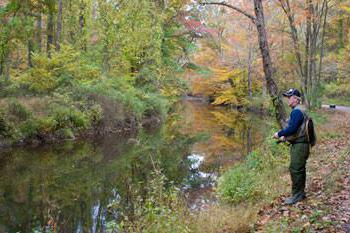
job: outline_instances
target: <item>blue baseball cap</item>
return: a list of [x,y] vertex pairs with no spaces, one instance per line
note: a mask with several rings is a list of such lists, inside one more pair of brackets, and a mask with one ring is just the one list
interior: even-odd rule
[[290,89],[282,94],[284,95],[282,96],[289,97],[294,96],[301,97],[301,94],[299,90],[293,88],[291,89]]

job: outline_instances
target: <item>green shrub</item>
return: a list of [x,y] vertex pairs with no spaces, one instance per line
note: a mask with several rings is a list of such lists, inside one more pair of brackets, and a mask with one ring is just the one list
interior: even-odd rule
[[7,121],[5,117],[5,115],[3,111],[0,111],[0,136],[4,137],[8,137],[9,135],[8,136],[9,130],[9,126]]
[[8,139],[13,140],[19,139],[21,138],[21,134],[20,133],[16,128],[14,124],[8,118],[4,111],[0,110],[0,138]]
[[85,115],[85,114],[73,108],[74,107],[57,106],[53,111],[52,116],[55,122],[57,123],[56,126],[57,129],[68,128],[88,128],[88,127],[90,123],[88,119]]
[[24,121],[32,117],[32,112],[31,112],[17,100],[15,99],[11,99],[8,104],[8,114],[16,118],[16,120],[20,121]]
[[70,121],[72,122],[73,126],[79,129],[84,129],[88,128],[90,124],[89,120],[85,115],[85,114],[79,111],[75,110],[70,112]]
[[349,85],[349,83],[333,82],[324,86],[324,95],[330,98],[348,98],[350,94]]
[[259,151],[255,150],[256,151],[253,151],[247,156],[246,161],[246,165],[247,165],[249,169],[258,170],[260,170],[264,168],[263,162],[264,164],[263,158]]
[[52,116],[55,120],[57,123],[56,128],[59,129],[67,127],[72,127],[73,125],[71,124],[70,117],[70,109],[62,106],[57,106],[53,111]]
[[[132,219],[125,215],[124,215],[122,220],[117,226],[110,221],[109,225],[114,228],[117,227],[120,232],[145,232],[149,233],[158,232],[165,232],[184,233],[191,232],[191,230],[186,222],[189,218],[187,208],[184,203],[179,194],[179,190],[172,184],[167,184],[166,177],[161,172],[157,171],[151,174],[151,178],[147,183],[146,187],[147,187],[146,193],[142,197],[137,195],[136,200],[133,200],[133,215]],[[137,190],[133,190],[133,193],[141,193]]]
[[54,132],[55,129],[58,123],[57,122],[53,117],[42,117],[44,118],[40,118],[36,121],[38,121],[38,133],[42,135],[45,135]]
[[89,108],[88,111],[88,115],[91,123],[96,124],[100,122],[103,117],[103,111],[102,107],[98,104],[95,104]]
[[[264,186],[260,184],[264,182],[264,179],[271,179],[271,176],[275,176],[279,169],[284,166],[289,154],[289,147],[282,144],[277,144],[275,140],[270,137],[267,137],[262,145],[256,150],[247,155],[246,160],[225,172],[219,179],[218,186],[218,193],[223,200],[233,203],[238,203],[244,201],[253,201],[259,197],[263,197],[266,193],[270,193],[268,185]],[[275,131],[273,128],[270,133],[271,136]]]
[[83,87],[88,95],[92,95],[91,94],[108,97],[110,100],[123,105],[124,109],[128,109],[130,111],[129,114],[136,116],[136,118],[140,120],[144,114],[147,108],[146,104],[140,97],[142,96],[142,92],[138,90],[132,85],[132,81],[126,77],[114,77],[112,78],[107,78],[96,84],[92,85],[84,85]]
[[237,203],[241,202],[245,200],[249,200],[253,199],[260,194],[256,188],[257,184],[257,180],[256,178],[257,174],[255,173],[243,164],[242,164],[233,168],[226,172],[219,178],[218,187],[218,192],[222,199],[229,202],[233,203]]
[[38,121],[34,119],[29,119],[31,120],[28,120],[21,125],[20,130],[23,136],[26,138],[37,136],[39,131],[39,123]]
[[56,130],[57,125],[57,121],[52,117],[42,117],[40,118],[30,119],[21,124],[20,129],[22,135],[26,138],[34,137],[39,135],[43,136],[54,133]]
[[45,53],[34,53],[32,57],[33,61],[33,67],[29,69],[18,78],[18,82],[24,87],[37,94],[44,94],[51,93],[58,88],[62,86],[71,86],[75,83],[89,82],[93,80],[96,82],[100,79],[101,75],[100,69],[94,65],[87,62],[79,51],[69,46],[63,46],[59,52],[53,51],[49,59]]
[[4,98],[12,96],[16,96],[23,95],[23,90],[22,90],[16,86],[16,84],[11,80],[5,80],[0,78],[0,98]]
[[142,97],[140,98],[145,102],[146,108],[146,113],[150,114],[155,113],[159,114],[164,120],[169,108],[169,102],[163,97],[157,94],[149,93],[143,93]]

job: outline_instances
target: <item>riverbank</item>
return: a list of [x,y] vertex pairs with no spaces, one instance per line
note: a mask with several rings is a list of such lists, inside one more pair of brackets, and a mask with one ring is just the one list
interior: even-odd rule
[[[120,137],[116,135],[102,137],[98,140],[78,140],[37,146],[15,147],[2,152],[2,171],[0,183],[0,190],[9,190],[7,199],[0,200],[0,207],[7,210],[0,219],[8,219],[7,223],[0,221],[0,225],[21,231],[21,226],[46,226],[49,217],[53,216],[55,222],[62,231],[73,232],[81,222],[86,229],[91,229],[91,208],[99,208],[99,212],[94,212],[99,230],[107,226],[99,219],[118,220],[110,226],[116,226],[122,221],[129,226],[154,227],[159,224],[158,232],[170,232],[172,227],[183,226],[183,215],[187,223],[191,217],[181,211],[189,213],[193,203],[199,203],[199,208],[204,207],[209,203],[207,193],[203,193],[202,190],[212,189],[215,180],[221,169],[230,167],[246,155],[249,150],[258,147],[265,136],[268,121],[260,115],[243,113],[229,108],[216,107],[195,101],[180,101],[175,105],[163,124],[152,132],[141,130],[129,138],[124,135]],[[25,219],[20,222],[10,222],[17,216],[24,216],[29,219],[33,214],[50,211],[51,216],[44,216],[39,223],[28,223]],[[30,214],[26,208],[15,213],[11,211],[21,197],[20,206],[35,205]],[[42,199],[40,192],[44,183],[46,195],[51,197],[48,204],[40,207],[39,203]],[[160,185],[158,171],[165,177],[165,184]],[[35,193],[35,204],[29,200],[30,191]],[[151,191],[159,188],[165,189],[161,194]],[[86,206],[85,210],[80,210],[81,202]],[[59,203],[52,210],[50,203]],[[69,182],[71,188],[65,188]],[[173,183],[174,189],[168,189]],[[113,213],[118,213],[118,217],[114,217]],[[116,191],[121,198],[116,198]],[[145,201],[152,204],[145,206]],[[188,224],[183,227],[190,229]],[[154,174],[156,167],[158,173]],[[82,216],[79,211],[84,211]],[[91,174],[90,178],[85,174]],[[71,206],[69,210],[66,206]]]
[[282,203],[283,198],[287,193],[280,196],[260,210],[258,220],[255,228],[257,232],[269,232],[280,231],[301,232],[349,232],[350,228],[350,182],[349,178],[350,156],[350,147],[349,143],[350,137],[350,122],[349,113],[334,111],[326,111],[322,114],[326,114],[329,119],[327,123],[319,126],[319,142],[310,157],[308,164],[307,195],[307,199],[293,206],[284,206]]
[[0,98],[0,147],[7,147],[17,145],[32,145],[84,138],[111,133],[127,133],[134,132],[143,127],[155,127],[161,123],[165,117],[168,107],[168,100],[160,95],[146,93],[135,89],[130,84],[124,83],[128,88],[121,95],[120,81],[104,80],[103,82],[83,88],[82,86],[60,90],[47,94],[35,95],[28,93],[21,95],[8,94],[6,97]]
[[308,177],[307,186],[308,198],[295,206],[287,206],[283,204],[284,198],[290,194],[290,180],[288,168],[289,160],[289,147],[285,145],[278,145],[269,139],[263,145],[253,152],[243,161],[225,172],[219,180],[217,192],[222,202],[215,204],[209,204],[206,208],[190,213],[180,209],[173,213],[178,221],[186,222],[188,232],[276,232],[281,230],[288,232],[301,232],[305,231],[318,232],[346,232],[349,222],[349,181],[348,177],[349,157],[349,143],[350,124],[348,113],[329,110],[320,110],[312,115],[317,126],[318,138],[318,143],[312,150],[308,164]]
[[[109,217],[105,226],[112,231],[116,229],[127,232],[137,232],[138,228],[143,231],[164,232],[201,232],[251,232],[255,230],[265,232],[272,228],[272,233],[284,222],[266,213],[268,221],[264,220],[264,210],[274,210],[284,216],[281,211],[290,208],[283,205],[282,200],[289,192],[290,182],[288,169],[289,155],[289,147],[282,144],[277,145],[270,136],[274,131],[273,119],[260,119],[242,116],[240,112],[227,109],[210,107],[195,103],[185,106],[178,106],[178,111],[182,113],[183,121],[176,116],[165,123],[165,128],[159,132],[165,134],[160,138],[146,134],[137,136],[133,139],[113,137],[108,140],[104,138],[99,142],[94,141],[89,144],[76,144],[57,146],[53,149],[50,145],[26,152],[20,149],[9,153],[15,161],[9,159],[3,170],[4,177],[20,175],[17,169],[25,167],[32,177],[25,185],[20,183],[13,187],[14,204],[19,197],[17,190],[29,189],[33,179],[37,179],[37,188],[41,187],[41,175],[37,175],[37,167],[41,168],[48,177],[61,177],[46,185],[47,192],[57,193],[56,187],[64,187],[64,182],[72,183],[73,176],[75,189],[74,194],[82,197],[81,201],[88,203],[86,213],[91,213],[90,208],[101,202],[100,211],[95,215],[105,219],[106,213],[118,213],[118,217]],[[312,114],[317,126],[319,141],[309,161],[309,165],[315,166],[309,179],[320,170],[319,166],[329,161],[316,153],[328,153],[328,141],[335,143],[343,136],[343,128],[348,116],[335,111],[321,110]],[[206,197],[201,198],[201,206],[197,209],[190,209],[181,187],[184,181],[196,188],[200,187],[196,175],[211,175],[213,171],[222,174],[218,186],[213,188],[221,201],[210,202]],[[196,145],[193,149],[189,147],[194,140],[186,133],[203,133],[209,129],[212,137]],[[187,156],[195,152],[203,155],[203,165],[195,172]],[[89,183],[86,193],[97,190],[100,196],[85,200],[78,187]],[[65,196],[73,192],[64,189],[61,194],[51,199],[59,204]],[[125,203],[111,194],[109,190],[117,190],[120,197],[130,200]],[[62,216],[64,210],[59,205],[52,216]],[[63,199],[74,207],[76,197]],[[4,178],[2,187],[10,186],[10,178]],[[85,181],[83,176],[91,172],[92,176]],[[283,225],[284,229],[293,229],[293,226]],[[26,154],[42,155],[35,158]],[[27,165],[29,157],[32,162],[32,166]],[[2,205],[12,205],[10,200]],[[94,184],[91,180],[98,180],[98,185]],[[73,222],[71,228],[76,227],[77,222]],[[193,127],[185,128],[186,124],[193,125]],[[319,162],[318,157],[327,160]],[[257,134],[258,129],[265,133]],[[71,210],[64,212],[69,216]],[[44,160],[49,164],[40,164]],[[266,128],[261,127],[270,122]],[[42,222],[47,223],[46,216]],[[8,215],[17,216],[14,212]],[[207,108],[205,113],[201,107]],[[28,202],[24,198],[22,204]],[[13,180],[23,180],[19,177]],[[111,179],[117,179],[110,184]],[[334,183],[332,178],[328,183]],[[44,209],[51,208],[49,204]],[[132,203],[133,209],[128,208]],[[92,218],[87,214],[86,219]],[[214,169],[216,165],[220,170]],[[60,222],[57,217],[56,224]],[[346,139],[340,145],[345,144]]]
[[[143,73],[133,67],[125,70],[114,68],[108,72],[96,61],[94,57],[74,47],[62,45],[60,51],[54,51],[48,56],[44,52],[33,55],[32,67],[15,72],[11,79],[0,79],[0,145],[31,144],[62,140],[70,140],[94,133],[102,134],[112,132],[136,130],[141,125],[153,124],[165,118],[171,102],[175,101],[183,92],[186,87],[180,85],[171,87],[167,85],[167,81],[175,79],[175,75],[169,76],[164,72],[162,78],[154,74],[149,67],[145,70],[150,72]],[[134,69],[134,73],[129,72]],[[174,85],[179,83],[174,81]]]
[[[285,197],[289,195],[290,187],[290,179],[288,169],[289,158],[288,151],[271,145],[261,158],[263,162],[257,163],[248,156],[247,160],[231,169],[222,176],[218,190],[222,197],[233,204],[223,204],[212,206],[206,211],[197,214],[194,225],[199,226],[199,232],[272,232],[349,232],[350,200],[349,192],[350,184],[348,173],[350,153],[349,143],[350,127],[349,113],[327,110],[320,110],[313,116],[317,123],[318,143],[312,150],[308,164],[308,175],[307,188],[308,198],[295,206],[287,206],[283,204]],[[268,155],[275,153],[280,155],[273,157]],[[256,164],[263,165],[260,169]],[[261,147],[258,151],[262,151]]]

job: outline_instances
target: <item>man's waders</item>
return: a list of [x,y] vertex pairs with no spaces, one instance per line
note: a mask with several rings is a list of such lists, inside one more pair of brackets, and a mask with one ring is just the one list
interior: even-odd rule
[[292,183],[292,195],[301,194],[305,195],[306,172],[306,163],[309,156],[309,152],[310,148],[309,144],[305,142],[297,142],[290,145],[290,156],[291,154],[290,163],[290,167],[289,167]]

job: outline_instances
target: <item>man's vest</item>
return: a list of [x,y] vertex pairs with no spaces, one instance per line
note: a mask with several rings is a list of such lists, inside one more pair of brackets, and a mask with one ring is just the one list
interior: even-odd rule
[[298,129],[296,133],[290,136],[286,137],[286,140],[292,144],[295,143],[299,143],[308,142],[308,140],[306,136],[306,125],[309,118],[306,112],[306,110],[304,106],[298,105],[293,109],[298,109],[302,112],[303,116],[303,120],[302,124],[298,127]]

